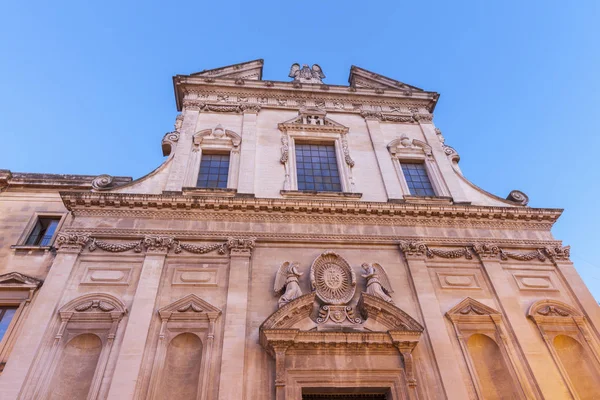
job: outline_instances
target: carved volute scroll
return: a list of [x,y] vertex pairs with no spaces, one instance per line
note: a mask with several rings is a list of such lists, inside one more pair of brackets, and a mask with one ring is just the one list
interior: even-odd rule
[[317,297],[326,304],[337,305],[347,304],[351,300],[354,295],[356,287],[356,277],[354,272],[345,259],[338,254],[332,251],[326,251],[316,258],[311,267],[310,272],[310,276],[312,288],[316,291]]

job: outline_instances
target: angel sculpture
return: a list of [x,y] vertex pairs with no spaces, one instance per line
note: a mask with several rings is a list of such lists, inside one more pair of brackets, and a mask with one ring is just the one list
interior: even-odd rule
[[322,79],[326,77],[325,76],[321,68],[318,64],[314,64],[311,69],[308,65],[304,64],[301,69],[300,64],[296,63],[291,66],[289,77],[293,78],[295,82],[310,83],[322,83]]
[[297,271],[298,263],[296,262],[284,262],[280,267],[276,275],[274,287],[275,294],[279,296],[285,287],[285,291],[278,301],[279,308],[302,295],[302,292],[300,288],[298,278],[304,274]]
[[366,293],[370,295],[378,297],[388,302],[393,303],[393,301],[389,294],[393,293],[387,274],[381,265],[377,263],[363,263],[362,267],[366,274],[362,275],[367,281],[367,288]]

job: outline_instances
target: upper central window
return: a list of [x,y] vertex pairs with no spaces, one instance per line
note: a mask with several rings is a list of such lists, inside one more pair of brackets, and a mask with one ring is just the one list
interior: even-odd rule
[[436,196],[425,167],[424,163],[409,163],[401,162],[401,168],[403,173],[411,195],[418,196]]
[[341,186],[335,148],[334,144],[304,144],[296,143],[295,147],[297,172],[298,190],[333,191],[342,191]]
[[202,154],[199,174],[197,182],[197,187],[204,188],[227,188],[229,171],[230,158],[230,154]]

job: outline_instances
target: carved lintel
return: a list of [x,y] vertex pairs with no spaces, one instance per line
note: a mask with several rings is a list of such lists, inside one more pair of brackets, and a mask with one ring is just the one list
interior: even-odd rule
[[63,251],[72,252],[77,252],[81,251],[90,240],[90,236],[87,234],[71,234],[59,233],[56,240],[56,246],[59,250]]

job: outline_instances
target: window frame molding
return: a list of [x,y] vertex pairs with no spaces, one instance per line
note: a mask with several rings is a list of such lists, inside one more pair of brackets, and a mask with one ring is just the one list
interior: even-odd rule
[[1,373],[8,359],[21,328],[25,320],[29,310],[29,306],[35,294],[44,281],[16,272],[11,272],[0,275],[0,307],[18,307],[14,315],[0,343],[0,373]]
[[[230,157],[227,184],[227,189],[237,190],[240,164],[240,156],[242,139],[240,135],[218,124],[215,128],[201,130],[194,134],[192,138],[191,152],[188,165],[186,178],[183,185],[185,190],[195,189],[212,192],[212,188],[199,188],[196,186],[200,170],[200,166],[202,155],[210,152],[219,153],[228,153]],[[216,188],[216,191],[222,191],[224,188]]]
[[[44,250],[48,250],[52,248],[59,232],[65,222],[68,212],[40,212],[36,211],[30,218],[16,244],[11,246],[11,249],[36,250],[37,249]],[[48,246],[28,245],[26,243],[29,237],[33,231],[37,222],[41,218],[47,218],[50,217],[54,217],[60,219]]]
[[435,197],[450,197],[450,193],[442,178],[441,172],[437,164],[433,155],[432,147],[426,143],[417,139],[410,139],[405,133],[399,138],[395,139],[388,144],[387,147],[395,169],[400,185],[402,194],[404,198],[422,198],[431,196],[418,196],[411,194],[400,163],[422,163],[427,173],[427,175],[435,193]]
[[[326,112],[318,109],[301,109],[297,117],[277,125],[281,133],[281,156],[280,161],[284,167],[285,176],[283,186],[282,195],[292,192],[302,193],[307,192],[315,192],[326,197],[330,192],[335,196],[340,193],[355,193],[355,184],[351,169],[356,165],[350,154],[347,136],[349,132],[349,128],[326,117]],[[296,161],[296,142],[332,144],[334,145],[341,188],[341,192],[299,191]]]

